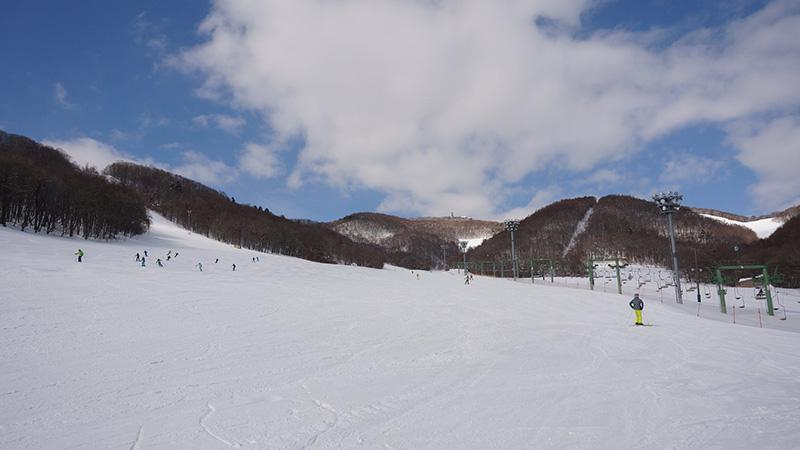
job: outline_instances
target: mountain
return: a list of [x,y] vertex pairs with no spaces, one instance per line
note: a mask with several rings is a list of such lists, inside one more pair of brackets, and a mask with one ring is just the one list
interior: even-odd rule
[[784,210],[765,215],[748,217],[711,209],[703,208],[690,208],[695,212],[721,222],[733,225],[739,225],[754,231],[758,237],[762,239],[767,238],[773,233],[782,225],[790,219],[800,214],[800,204]]
[[429,217],[413,219],[407,219],[384,214],[363,212],[353,214],[328,224],[331,229],[357,242],[372,244],[379,246],[387,251],[387,260],[393,264],[410,268],[428,269],[442,266],[443,255],[456,256],[459,251],[457,242],[461,240],[481,241],[502,230],[502,225],[496,222],[477,220],[461,217]]
[[293,256],[313,261],[342,264],[356,264],[362,266],[381,268],[385,261],[385,254],[379,247],[355,242],[320,224],[295,221],[273,214],[267,209],[237,203],[225,194],[191,180],[154,167],[148,167],[126,162],[117,162],[106,168],[103,172],[144,197],[147,207],[186,228],[217,240],[245,248]]
[[[670,265],[667,222],[651,202],[625,195],[611,195],[599,199],[584,197],[560,201],[539,210],[522,221],[516,234],[517,255],[519,259],[551,258],[567,270],[576,273],[584,272],[583,263],[590,258],[597,260],[618,257],[628,262],[666,266]],[[674,216],[679,259],[694,262],[694,251],[697,250],[699,265],[711,265],[718,261],[735,259],[734,245],[752,243],[758,239],[753,231],[740,226],[726,224],[703,216],[688,209],[682,209]],[[506,232],[491,239],[470,252],[468,258],[477,261],[510,260],[510,239]],[[525,271],[525,264],[521,264],[521,270]]]
[[131,236],[146,232],[149,222],[142,198],[134,191],[107,179],[90,168],[81,168],[74,164],[64,152],[42,145],[28,138],[0,131],[0,226],[14,225],[25,231],[53,233],[70,236],[78,235],[87,238],[111,239],[120,236]]
[[779,283],[783,286],[796,288],[800,287],[800,215],[795,215],[779,228],[768,238],[751,243],[743,248],[741,261],[758,264],[764,264],[770,266],[770,273],[778,272],[784,279]]

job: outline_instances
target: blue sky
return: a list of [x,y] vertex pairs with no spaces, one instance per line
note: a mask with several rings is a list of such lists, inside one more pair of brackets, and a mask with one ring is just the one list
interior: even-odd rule
[[800,5],[795,1],[592,1],[588,0],[491,2],[310,1],[218,2],[63,2],[11,0],[0,17],[0,44],[6,68],[0,72],[0,128],[64,148],[79,163],[101,166],[118,158],[154,164],[202,181],[237,198],[290,217],[330,220],[358,211],[379,211],[407,216],[460,214],[483,218],[521,217],[552,201],[565,197],[619,193],[646,196],[661,189],[681,189],[688,204],[757,215],[800,202],[800,183],[794,173],[800,145],[800,45],[790,31],[800,29]]

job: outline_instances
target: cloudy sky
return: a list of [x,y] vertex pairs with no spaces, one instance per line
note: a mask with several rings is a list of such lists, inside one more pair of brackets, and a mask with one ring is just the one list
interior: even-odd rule
[[356,211],[379,211],[407,216],[456,214],[482,218],[522,217],[553,200],[572,196],[623,193],[644,197],[663,189],[681,189],[688,204],[757,215],[800,202],[800,0],[747,1],[663,0],[219,0],[211,2],[9,0],[0,16],[0,45],[5,69],[0,70],[0,129],[30,137],[64,149],[79,163],[102,167],[120,158],[164,167],[220,189],[242,202],[260,205],[284,215],[329,221]]

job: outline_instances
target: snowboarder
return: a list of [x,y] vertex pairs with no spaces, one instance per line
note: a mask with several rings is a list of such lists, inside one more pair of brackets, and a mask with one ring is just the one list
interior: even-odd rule
[[159,267],[163,267],[163,266],[162,262],[160,258],[157,259],[157,264]]
[[636,320],[635,325],[644,325],[642,321],[642,311],[644,307],[644,303],[640,298],[638,293],[635,293],[634,298],[630,301],[629,305],[634,311],[636,316]]
[[197,263],[197,267],[198,267],[200,272],[204,271],[203,270],[203,266],[201,262],[199,262]]
[[236,269],[236,264],[234,264],[236,263],[232,264],[232,271],[235,271]]
[[139,253],[136,253],[136,262],[140,262],[140,260],[141,258]]
[[145,264],[145,258],[143,257],[141,257],[141,267],[146,267]]
[[82,262],[82,258],[84,255],[84,251],[83,253],[82,249],[78,249],[76,253],[75,254],[77,257],[77,262]]

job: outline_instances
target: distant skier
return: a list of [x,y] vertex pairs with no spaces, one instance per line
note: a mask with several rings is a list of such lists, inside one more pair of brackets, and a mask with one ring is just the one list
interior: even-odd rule
[[82,259],[84,255],[84,252],[81,250],[83,249],[78,249],[76,253],[75,254],[77,257],[77,262],[82,262]]
[[420,274],[418,273],[416,273],[416,277],[418,281],[420,278]]
[[170,261],[172,256],[171,255],[167,255],[167,256],[166,260],[169,261]]
[[232,271],[235,271],[236,269],[236,264],[234,264],[236,263],[232,264]]
[[203,270],[203,266],[201,262],[198,262],[196,266],[198,267],[200,272],[204,271]]
[[167,254],[167,256],[170,256],[172,252],[170,249]]
[[467,271],[465,275],[465,280],[464,284],[467,285],[471,284],[470,283],[470,275]]
[[260,257],[258,256],[256,256],[256,262],[260,262]]
[[217,264],[219,262],[219,258],[216,258],[215,260],[215,264]]
[[147,250],[144,250],[143,253],[145,257],[149,257]]
[[159,267],[163,267],[163,266],[162,262],[160,258],[157,259],[157,264]]
[[629,305],[634,311],[636,316],[636,320],[635,325],[644,325],[642,321],[642,311],[644,307],[644,303],[640,298],[638,293],[635,293],[634,298],[630,301]]
[[252,262],[255,263],[256,261],[255,257],[252,257]]
[[141,257],[141,267],[146,267],[145,262],[145,258],[143,257]]
[[136,258],[136,262],[140,262],[141,258],[140,254],[138,253],[137,252],[135,256]]
[[179,254],[180,253],[176,252],[175,253],[174,257],[177,258]]

